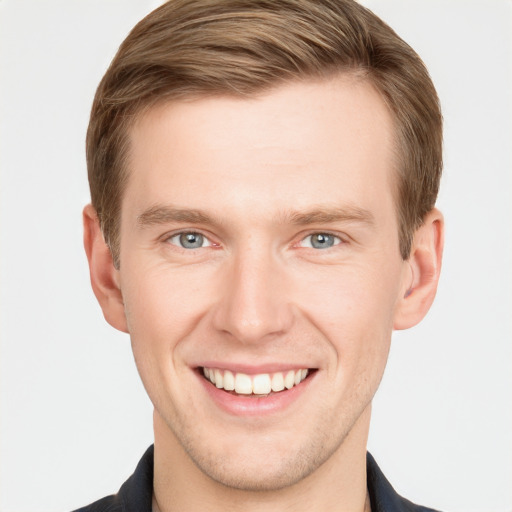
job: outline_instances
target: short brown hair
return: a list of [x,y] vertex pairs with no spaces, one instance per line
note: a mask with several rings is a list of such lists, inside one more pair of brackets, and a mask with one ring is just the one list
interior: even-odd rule
[[425,214],[434,207],[442,168],[442,117],[436,91],[421,59],[392,29],[370,11],[352,0],[171,0],[155,10],[136,25],[122,44],[98,87],[93,104],[87,136],[87,161],[92,203],[97,213],[105,239],[111,250],[115,265],[119,265],[119,224],[121,200],[127,180],[128,131],[139,114],[157,103],[183,98],[223,94],[247,96],[262,92],[287,81],[324,78],[340,72],[353,72],[361,75],[377,89],[393,114],[399,158],[396,196],[401,257],[409,258],[413,233],[422,224]]

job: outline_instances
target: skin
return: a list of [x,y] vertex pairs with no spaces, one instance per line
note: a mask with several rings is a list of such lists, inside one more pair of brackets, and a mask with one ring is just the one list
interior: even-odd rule
[[[229,97],[206,98],[157,106],[138,120],[131,133],[130,176],[123,200],[120,229],[120,269],[115,269],[92,206],[84,209],[85,240],[93,288],[109,324],[130,334],[137,367],[155,409],[155,502],[161,510],[190,510],[208,503],[208,510],[364,510],[366,498],[365,456],[372,399],[384,372],[393,329],[408,328],[421,320],[432,304],[439,276],[443,239],[443,220],[438,210],[431,211],[415,235],[410,260],[400,259],[394,190],[395,156],[393,120],[380,96],[369,83],[344,75],[326,81],[290,83],[249,100]],[[230,414],[219,407],[206,392],[196,368],[209,361],[229,366],[244,364],[261,368],[272,364],[315,369],[297,399],[272,413],[258,415]],[[194,250],[180,247],[180,232],[203,234],[205,245]],[[330,233],[332,246],[322,249],[312,247],[312,235]]]

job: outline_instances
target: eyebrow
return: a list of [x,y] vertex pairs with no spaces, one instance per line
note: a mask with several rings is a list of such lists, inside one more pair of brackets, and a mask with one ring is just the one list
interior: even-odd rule
[[318,223],[351,222],[357,222],[373,226],[375,223],[375,219],[372,213],[368,210],[357,207],[349,206],[351,207],[320,207],[304,212],[291,212],[288,216],[292,223],[298,225],[306,225]]
[[[357,207],[325,207],[321,206],[304,212],[294,211],[283,212],[277,217],[280,223],[290,223],[296,225],[304,226],[314,224],[341,222],[356,222],[365,224],[371,227],[375,224],[375,219],[372,213],[368,210]],[[175,222],[181,223],[218,225],[223,223],[201,210],[179,208],[167,205],[156,205],[146,210],[137,217],[137,224],[141,228]]]
[[137,218],[137,224],[142,228],[154,225],[164,224],[173,222],[186,223],[191,223],[195,224],[199,223],[206,224],[214,224],[215,222],[213,218],[201,210],[176,208],[171,206],[162,205],[158,205],[149,208],[142,213]]

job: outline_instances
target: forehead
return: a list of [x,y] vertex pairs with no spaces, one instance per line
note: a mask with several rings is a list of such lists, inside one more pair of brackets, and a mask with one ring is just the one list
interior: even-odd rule
[[131,130],[128,186],[123,201],[134,213],[155,205],[169,203],[182,207],[197,207],[221,210],[229,207],[234,213],[252,205],[254,211],[274,210],[307,209],[313,204],[320,207],[323,203],[360,206],[383,194],[391,203],[394,189],[394,130],[391,116],[379,93],[366,81],[350,75],[342,75],[329,80],[289,83],[250,99],[218,96],[191,100],[181,100],[154,107],[139,118]]

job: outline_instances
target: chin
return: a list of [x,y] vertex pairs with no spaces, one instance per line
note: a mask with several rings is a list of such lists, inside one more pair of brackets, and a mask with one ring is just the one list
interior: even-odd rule
[[278,462],[261,460],[253,464],[248,464],[241,461],[239,465],[234,464],[228,467],[217,464],[209,464],[206,460],[196,462],[200,470],[210,478],[226,487],[242,491],[259,492],[266,492],[277,491],[292,486],[305,478],[320,465],[316,462],[305,458],[298,453],[292,460]]
[[192,450],[185,448],[189,456],[202,473],[218,483],[230,488],[242,491],[261,492],[271,492],[292,486],[307,477],[326,461],[337,449],[342,441],[334,444],[332,439],[310,438],[293,443],[287,442],[267,443],[256,435],[255,442],[245,446],[231,446],[220,454],[218,450],[203,451],[199,450]]

